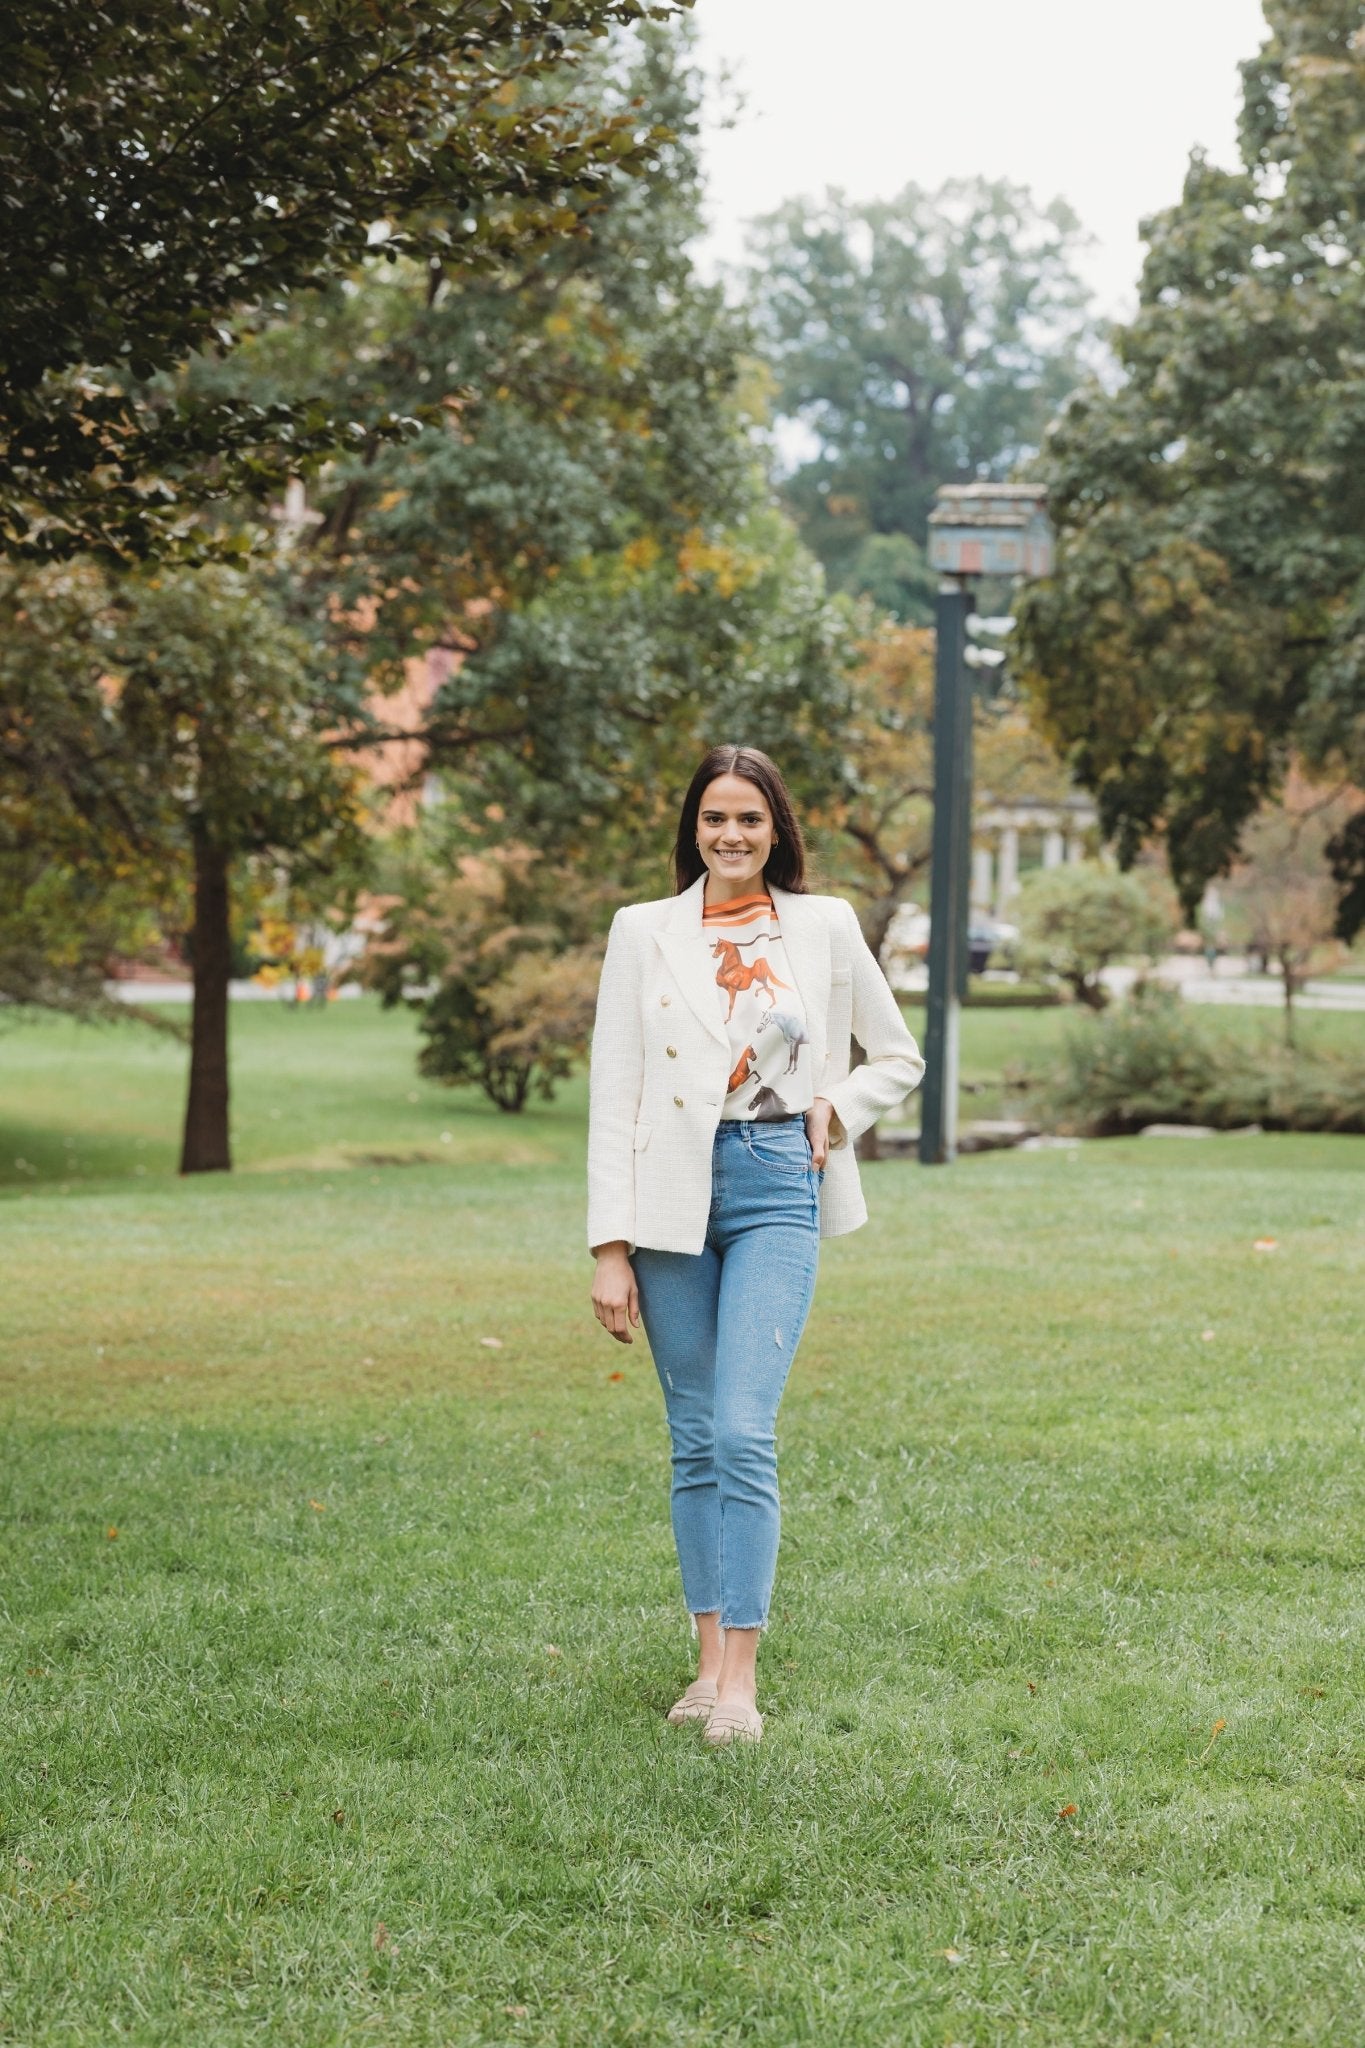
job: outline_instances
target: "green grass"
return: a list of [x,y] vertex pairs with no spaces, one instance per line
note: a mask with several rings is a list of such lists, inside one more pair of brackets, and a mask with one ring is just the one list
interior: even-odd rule
[[667,1523],[663,1415],[646,1350],[612,1348],[588,1318],[581,1234],[581,1091],[513,1122],[412,1079],[410,1025],[362,1003],[319,1014],[236,1010],[240,1174],[180,1185],[170,1173],[183,1051],[133,1034],[39,1025],[0,1039],[0,1134],[11,1180],[1,1200],[4,1418],[0,1838],[0,2042],[47,2044],[692,2044],[1268,2044],[1357,2039],[1365,1980],[1365,1689],[1360,1360],[1365,1140],[1243,1137],[987,1156],[935,1174],[898,1161],[867,1169],[873,1224],[824,1248],[819,1298],[781,1416],[785,1540],[762,1677],[769,1732],[759,1749],[714,1755],[661,1721],[689,1656]]

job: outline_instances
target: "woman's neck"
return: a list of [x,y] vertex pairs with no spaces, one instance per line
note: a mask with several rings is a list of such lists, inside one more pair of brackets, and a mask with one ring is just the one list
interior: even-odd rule
[[703,898],[703,909],[714,909],[747,898],[757,896],[771,896],[765,876],[761,873],[752,879],[732,881],[724,877],[718,878],[708,872]]

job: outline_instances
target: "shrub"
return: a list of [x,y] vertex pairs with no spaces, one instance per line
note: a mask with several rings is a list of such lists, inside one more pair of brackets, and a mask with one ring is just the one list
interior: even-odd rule
[[1052,974],[1070,988],[1077,1000],[1096,1010],[1104,1007],[1108,997],[1099,975],[1111,962],[1133,954],[1156,958],[1168,944],[1175,930],[1175,909],[1169,890],[1133,874],[1120,873],[1095,861],[1042,870],[1026,878],[1018,903],[1020,938],[1015,960],[1023,973]]
[[1184,1006],[1176,992],[1149,986],[1142,994],[1096,1018],[1074,1024],[1064,1038],[1058,1063],[1051,1071],[1018,1075],[1038,1117],[1053,1126],[1099,1137],[1132,1133],[1151,1123],[1189,1123],[1227,1130],[1255,1123],[1268,1129],[1365,1133],[1365,1058],[1313,1049],[1270,1048],[1234,1040]]

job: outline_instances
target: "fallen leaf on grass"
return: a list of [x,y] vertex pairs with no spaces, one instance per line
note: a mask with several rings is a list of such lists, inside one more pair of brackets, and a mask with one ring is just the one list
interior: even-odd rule
[[1253,1250],[1262,1253],[1274,1252],[1279,1248],[1277,1240],[1272,1237],[1263,1237],[1254,1241]]
[[1201,1332],[1201,1341],[1206,1342],[1214,1341],[1215,1335],[1214,1330],[1210,1328]]
[[1322,1698],[1326,1696],[1326,1690],[1323,1686],[1311,1685],[1299,1687],[1300,1695],[1316,1698]]
[[481,1346],[488,1348],[498,1349],[503,1348],[503,1340],[492,1336],[483,1336],[478,1340]]
[[1212,1725],[1211,1735],[1209,1743],[1196,1761],[1202,1763],[1209,1756],[1217,1742],[1219,1737],[1226,1727],[1226,1719],[1218,1718]]
[[310,1499],[309,1504],[311,1510],[320,1513],[326,1512],[326,1504],[315,1499]]
[[373,1938],[373,1948],[378,1953],[383,1953],[390,1945],[390,1936],[386,1924],[380,1920],[375,1927]]
[[21,1871],[28,1872],[32,1872],[35,1867],[34,1863],[22,1855],[19,1855],[16,1860],[17,1866]]
[[939,1952],[950,1964],[957,1965],[965,1960],[963,1954],[954,1948],[949,1947]]
[[504,2005],[503,2009],[506,2015],[519,2019],[527,2017],[529,2009],[525,2005],[514,2004]]
[[561,1649],[552,1643],[545,1646],[546,1654],[553,1657],[559,1657],[562,1653]]
[[1065,1819],[1075,1816],[1078,1812],[1078,1805],[1074,1802],[1069,1802],[1060,1809],[1058,1813],[1058,1819]]
[[332,1816],[333,1823],[338,1826],[344,1825],[346,1817],[344,1808],[339,1807],[333,1811]]
[[1026,1681],[1027,1688],[1030,1694],[1036,1694],[1038,1688],[1036,1682],[1032,1681]]
[[106,1540],[111,1541],[117,1540],[119,1536],[119,1530],[117,1526],[110,1525],[106,1531]]
[[624,1374],[621,1370],[611,1372],[608,1376],[609,1380],[613,1382],[619,1382],[624,1380]]

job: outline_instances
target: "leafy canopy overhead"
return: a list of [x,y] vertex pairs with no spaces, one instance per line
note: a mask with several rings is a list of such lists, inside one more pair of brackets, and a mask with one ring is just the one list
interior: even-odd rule
[[1074,213],[1060,200],[1040,209],[1022,187],[959,179],[931,193],[911,185],[891,201],[855,205],[833,189],[820,201],[793,200],[754,225],[750,284],[759,330],[777,374],[779,412],[800,421],[819,446],[788,481],[787,494],[804,534],[841,587],[868,594],[903,619],[927,619],[933,586],[922,557],[928,516],[937,486],[982,475],[1004,476],[1039,445],[1047,421],[1080,375],[1077,348],[1085,332],[1085,293],[1073,268],[1082,235]]
[[[581,831],[585,813],[628,808],[663,775],[666,788],[716,736],[741,736],[803,758],[815,780],[837,779],[846,633],[816,565],[772,503],[753,448],[756,389],[747,324],[695,271],[690,249],[700,228],[699,79],[684,36],[647,26],[629,52],[582,68],[581,89],[602,111],[635,104],[666,139],[643,176],[616,179],[587,236],[436,283],[412,260],[370,265],[343,289],[296,297],[288,321],[195,377],[213,392],[243,386],[276,403],[320,386],[338,391],[366,439],[310,485],[312,515],[289,556],[290,605],[310,609],[351,687],[336,694],[338,732],[361,747],[376,736],[371,688],[401,684],[414,651],[429,649],[447,678],[421,725],[440,762],[474,774],[525,838]],[[422,429],[398,444],[383,440],[379,422],[424,407]]]
[[[1225,172],[1194,156],[1179,204],[1150,222],[1139,314],[1115,339],[1125,379],[1115,392],[1091,386],[1068,407],[1039,464],[1059,534],[1057,574],[1025,592],[1020,609],[1021,666],[1053,736],[1098,800],[1103,828],[1130,858],[1148,835],[1163,835],[1186,907],[1235,858],[1240,832],[1299,751],[1314,765],[1361,780],[1365,754],[1365,157],[1360,110],[1365,101],[1365,7],[1360,0],[1268,0],[1269,41],[1243,69],[1242,168]],[[1336,848],[1341,885],[1365,874],[1365,831],[1346,829]]]
[[195,410],[141,387],[197,349],[230,346],[242,329],[269,317],[280,294],[346,273],[384,222],[390,249],[409,248],[431,265],[485,261],[576,228],[620,172],[643,168],[654,142],[627,108],[607,116],[572,104],[573,65],[613,25],[674,14],[691,0],[302,0],[280,8],[258,0],[112,0],[82,9],[11,0],[0,27],[6,117],[0,129],[0,185],[11,221],[0,323],[0,537],[8,549],[46,554],[99,545],[117,554],[146,552],[178,524],[181,485],[215,456],[225,458],[224,490],[280,443],[295,462],[335,441],[342,424],[321,404],[283,414],[242,404]]

